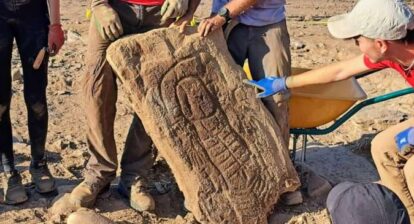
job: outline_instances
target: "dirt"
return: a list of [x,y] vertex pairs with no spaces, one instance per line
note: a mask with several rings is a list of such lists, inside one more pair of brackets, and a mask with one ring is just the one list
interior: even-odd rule
[[[75,185],[82,180],[85,164],[88,157],[85,134],[86,124],[81,105],[82,99],[79,93],[79,81],[85,70],[85,56],[87,37],[88,22],[84,15],[88,0],[62,1],[62,22],[68,38],[60,54],[50,60],[48,95],[49,113],[49,130],[47,146],[51,172],[57,179],[59,185]],[[411,95],[396,99],[371,106],[362,110],[335,131],[327,135],[314,137],[309,139],[310,148],[307,161],[312,167],[333,182],[338,182],[346,180],[371,181],[378,177],[370,161],[369,142],[376,133],[413,115],[412,107],[414,99]],[[328,0],[310,0],[306,1],[292,0],[287,3],[287,19],[292,45],[292,58],[293,66],[298,67],[314,68],[354,56],[358,53],[358,49],[352,41],[336,40],[329,35],[326,25],[326,18],[350,10],[356,1]],[[169,168],[163,159],[159,157],[151,172],[152,191],[158,207],[154,213],[139,213],[129,208],[127,202],[118,194],[113,186],[110,195],[97,201],[96,211],[120,223],[196,223],[193,215],[184,208],[184,197],[178,188]],[[22,172],[25,186],[30,193],[30,201],[18,206],[8,206],[0,203],[0,223],[47,223],[49,216],[46,211],[55,195],[40,195],[35,192],[30,180],[28,168],[30,161],[30,143],[27,131],[27,116],[22,92],[23,86],[17,75],[13,83],[13,101],[11,107],[12,124],[17,168]],[[278,204],[268,218],[269,223],[329,223],[329,216],[325,210],[325,197],[311,198],[305,196],[305,202],[298,206],[285,206]],[[407,83],[393,71],[387,70],[359,80],[360,84],[369,96],[373,96],[408,87]],[[119,152],[122,151],[133,112],[129,105],[124,89],[120,88],[117,106],[118,110],[115,125],[115,137]],[[204,0],[197,15],[208,16],[211,1]],[[15,50],[12,66],[16,74],[21,68],[18,56]],[[363,166],[351,167],[346,163],[355,159]],[[332,160],[346,154],[350,160]],[[332,163],[323,164],[328,158]],[[366,170],[360,174],[359,169]],[[329,170],[323,174],[322,170]]]

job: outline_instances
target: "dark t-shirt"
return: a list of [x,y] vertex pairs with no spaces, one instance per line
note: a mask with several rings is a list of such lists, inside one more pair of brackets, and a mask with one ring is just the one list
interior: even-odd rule
[[413,88],[414,86],[414,69],[408,70],[410,71],[405,71],[403,67],[398,63],[392,61],[386,60],[382,61],[378,63],[372,63],[367,56],[364,56],[364,63],[367,67],[371,69],[375,69],[392,68],[399,72],[407,81]]

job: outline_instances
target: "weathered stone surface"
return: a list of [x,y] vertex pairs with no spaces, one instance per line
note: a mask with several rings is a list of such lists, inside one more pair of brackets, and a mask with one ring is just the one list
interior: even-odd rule
[[233,62],[225,44],[222,33],[217,32],[201,40],[194,30],[188,30],[186,35],[180,34],[176,28],[167,28],[124,38],[111,45],[107,52],[107,58],[128,92],[134,109],[141,119],[147,132],[171,168],[178,184],[184,195],[187,208],[192,211],[198,221],[204,223],[267,223],[266,216],[282,193],[295,190],[299,184],[298,177],[288,156],[287,149],[283,142],[279,128],[260,100],[256,99],[254,90],[241,83],[245,73]]

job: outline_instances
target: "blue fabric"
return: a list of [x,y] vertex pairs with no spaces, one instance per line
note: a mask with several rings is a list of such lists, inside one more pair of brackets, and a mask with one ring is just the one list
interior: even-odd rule
[[[256,4],[237,17],[240,23],[247,25],[254,26],[263,26],[272,24],[277,23],[285,19],[285,0],[258,0]],[[212,12],[217,13],[223,6],[229,2],[228,0],[213,0]]]
[[285,78],[283,77],[281,78],[273,76],[270,76],[263,78],[258,81],[252,80],[244,80],[244,83],[251,85],[260,89],[264,90],[258,94],[257,95],[258,98],[262,98],[270,96],[275,94],[278,93],[287,91],[286,82]]
[[398,147],[398,150],[401,151],[407,147],[413,147],[414,145],[414,127],[411,127],[399,133],[396,137],[396,143]]

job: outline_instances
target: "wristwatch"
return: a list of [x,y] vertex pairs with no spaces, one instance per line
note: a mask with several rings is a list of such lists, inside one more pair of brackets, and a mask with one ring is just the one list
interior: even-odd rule
[[227,23],[230,19],[231,20],[230,14],[229,10],[225,7],[224,6],[218,11],[218,15],[224,18],[225,18],[225,19]]

